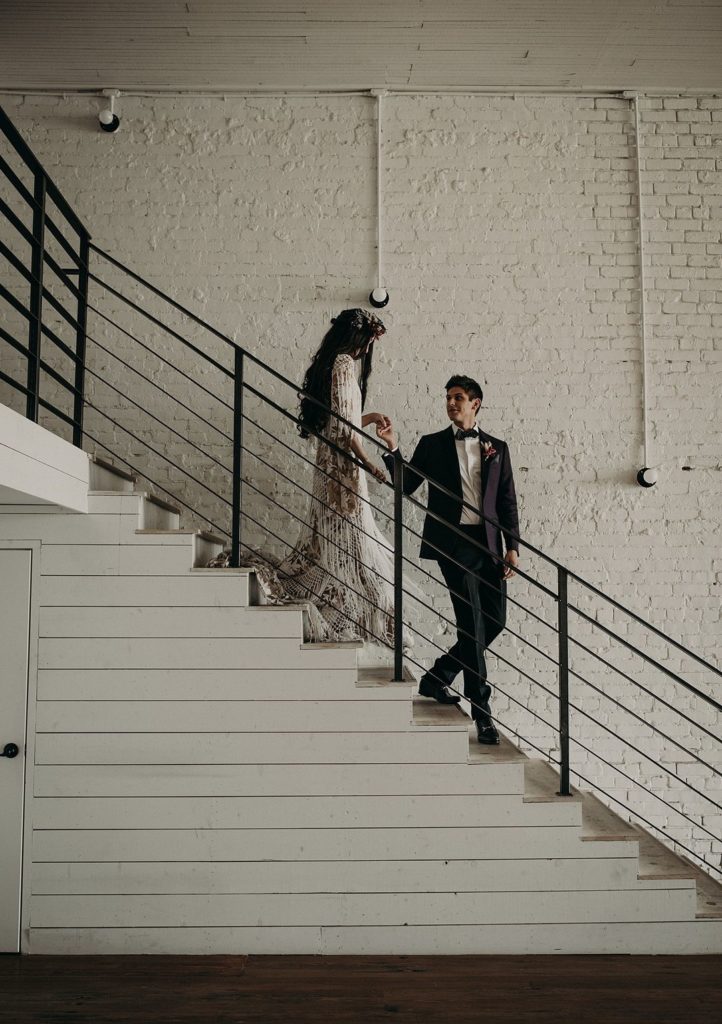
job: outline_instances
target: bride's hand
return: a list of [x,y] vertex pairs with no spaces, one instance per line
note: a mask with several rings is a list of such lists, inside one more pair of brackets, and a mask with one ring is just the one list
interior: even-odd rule
[[365,463],[365,469],[377,479],[381,481],[381,482],[385,482],[387,479],[386,473],[378,467],[372,463]]
[[373,412],[374,413],[364,414],[363,418],[364,422],[364,426],[372,424],[375,424],[377,429],[377,434],[380,428],[386,428],[391,425],[391,421],[389,417],[384,414]]

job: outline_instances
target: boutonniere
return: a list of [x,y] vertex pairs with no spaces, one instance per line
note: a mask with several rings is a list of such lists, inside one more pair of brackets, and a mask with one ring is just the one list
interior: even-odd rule
[[490,442],[483,442],[482,445],[483,458],[486,460],[491,459],[497,454],[496,450]]

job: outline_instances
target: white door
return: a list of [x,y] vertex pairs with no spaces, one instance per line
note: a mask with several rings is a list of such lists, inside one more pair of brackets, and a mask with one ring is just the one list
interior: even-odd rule
[[0,952],[18,952],[20,939],[20,905],[22,862],[23,808],[30,607],[31,551],[20,549],[1,549],[0,554],[0,869]]

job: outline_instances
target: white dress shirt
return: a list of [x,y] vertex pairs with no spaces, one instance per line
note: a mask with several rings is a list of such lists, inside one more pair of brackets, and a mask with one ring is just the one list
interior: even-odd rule
[[[474,438],[455,439],[456,452],[458,457],[462,488],[463,501],[475,509],[481,509],[481,468],[482,464],[480,440],[478,436]],[[460,525],[478,525],[481,521],[481,516],[476,512],[472,512],[469,508],[463,507],[460,521]]]

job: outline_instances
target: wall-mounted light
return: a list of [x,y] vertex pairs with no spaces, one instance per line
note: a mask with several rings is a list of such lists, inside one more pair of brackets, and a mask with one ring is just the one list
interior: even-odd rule
[[99,112],[98,117],[101,129],[106,132],[111,133],[117,132],[120,126],[120,119],[115,111],[115,100],[121,93],[117,90],[103,89],[103,95],[109,99],[109,105]]

